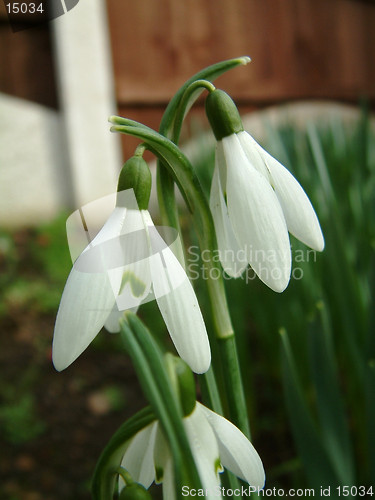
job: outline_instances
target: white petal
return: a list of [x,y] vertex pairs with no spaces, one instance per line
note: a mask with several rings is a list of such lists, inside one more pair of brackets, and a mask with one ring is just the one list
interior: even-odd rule
[[305,244],[318,251],[322,251],[324,247],[324,240],[318,219],[310,201],[302,187],[292,174],[279,162],[266,151],[246,132],[241,132],[238,136],[247,156],[251,148],[257,150],[263,161],[263,174],[265,166],[269,172],[265,174],[273,186],[282,208],[289,232]]
[[170,456],[165,465],[163,485],[163,500],[176,500],[176,490],[175,486],[174,477],[173,463]]
[[207,498],[216,498],[219,491],[220,481],[218,472],[221,470],[220,464],[218,443],[215,435],[210,425],[207,420],[205,413],[202,411],[201,406],[197,404],[193,412],[187,417],[183,419],[185,430],[198,471],[202,483],[203,489],[210,493]]
[[[229,218],[226,204],[224,198],[220,181],[219,168],[215,168],[212,181],[210,197],[210,207],[213,217],[219,253],[220,261],[225,272],[232,277],[239,277],[248,265],[245,253],[241,250],[233,231]],[[217,150],[217,155],[220,153]]]
[[171,250],[166,245],[149,220],[148,227],[152,254],[150,258],[150,265],[153,288],[157,303],[169,333],[179,355],[190,367],[195,373],[203,373],[208,370],[211,359],[210,348],[206,329],[201,311],[193,288],[183,268]]
[[274,191],[263,175],[256,170],[251,164],[244,153],[237,136],[234,134],[223,139],[224,152],[227,165],[227,203],[229,216],[234,232],[241,247],[245,249],[248,261],[259,278],[268,286],[276,292],[282,292],[289,282],[291,269],[291,254],[287,228],[280,204]]
[[210,424],[218,441],[221,462],[225,468],[229,470],[238,477],[247,482],[252,486],[263,488],[265,481],[265,475],[262,463],[260,457],[251,443],[241,431],[229,421],[200,404],[197,403]]
[[120,320],[123,316],[123,311],[119,311],[116,303],[106,320],[104,324],[105,329],[109,332],[112,333],[118,333],[120,330],[119,322]]
[[265,152],[267,164],[271,173],[273,185],[277,196],[282,207],[289,231],[298,239],[310,247],[318,251],[324,250],[324,239],[318,219],[313,207],[310,201],[302,187],[290,172],[271,156]]
[[155,481],[158,485],[165,480],[165,473],[167,464],[171,459],[171,455],[170,451],[169,446],[161,428],[159,424],[158,426],[155,438],[154,453],[153,457],[155,469]]
[[[124,454],[121,465],[123,467],[127,470],[135,481],[143,485],[146,489],[150,487],[155,478],[154,460],[153,459],[155,442],[155,438],[158,426],[157,422],[154,422],[137,433],[130,442]],[[119,479],[120,490],[124,485],[122,479]]]
[[[121,283],[121,269],[111,269],[107,268],[110,257],[107,252],[109,247],[116,253],[119,244],[118,237],[121,230],[126,211],[125,209],[115,209],[102,229],[80,256],[75,263],[66,283],[61,300],[55,324],[52,355],[55,367],[59,372],[70,365],[88,346],[102,328],[115,303],[115,299]],[[91,255],[95,255],[95,260],[91,259]],[[111,242],[108,246],[105,242]]]
[[120,311],[136,308],[145,301],[153,299],[149,297],[151,285],[151,278],[149,266],[149,247],[148,238],[141,211],[137,210],[128,210],[121,236],[121,244],[124,266],[120,293],[117,298],[117,306]]
[[123,228],[127,215],[127,209],[123,207],[115,207],[115,208],[108,219],[105,223],[102,228],[91,242],[92,243],[85,248],[84,252],[88,251],[91,246],[96,246],[117,237],[121,232]]
[[271,178],[270,173],[265,162],[260,149],[262,149],[252,136],[246,131],[242,131],[237,134],[239,140],[245,154],[248,159],[255,169],[257,170],[270,182]]

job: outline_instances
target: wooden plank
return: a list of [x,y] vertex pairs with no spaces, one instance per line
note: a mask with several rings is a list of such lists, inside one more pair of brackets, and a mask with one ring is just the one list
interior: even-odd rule
[[33,27],[16,33],[12,32],[8,22],[0,22],[0,91],[18,97],[57,109],[57,99],[51,43],[48,24]]
[[231,75],[222,77],[221,82],[235,97],[248,102],[274,102],[278,100],[309,98],[348,99],[354,101],[364,94],[375,100],[375,3],[349,0],[219,0],[180,0],[140,0],[136,2],[107,0],[111,32],[118,101],[121,106],[137,104],[165,104],[184,80],[203,67],[223,59],[249,54],[254,61],[248,67],[234,70]]

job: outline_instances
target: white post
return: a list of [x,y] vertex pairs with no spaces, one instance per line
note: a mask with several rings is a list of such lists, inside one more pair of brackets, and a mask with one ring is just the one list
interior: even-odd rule
[[80,206],[102,196],[115,192],[117,176],[122,164],[121,150],[119,137],[109,132],[110,126],[107,120],[109,116],[116,113],[116,108],[106,8],[105,0],[80,0],[76,6],[51,22],[54,35],[58,82],[69,157],[74,199],[75,206]]

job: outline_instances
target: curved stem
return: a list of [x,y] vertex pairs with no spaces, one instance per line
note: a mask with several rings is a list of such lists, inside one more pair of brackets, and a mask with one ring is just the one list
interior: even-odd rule
[[192,215],[201,250],[205,255],[203,272],[206,279],[213,315],[216,337],[221,338],[230,337],[234,334],[227,303],[221,266],[215,255],[217,251],[216,237],[211,213],[206,199],[197,177],[188,159],[174,143],[151,129],[144,126],[137,127],[135,122],[126,119],[127,125],[114,125],[111,130],[133,135],[141,139],[148,145],[148,149],[164,163],[169,173],[178,186]]
[[245,435],[249,436],[249,427],[245,399],[234,338],[234,334],[226,298],[221,266],[215,256],[217,249],[216,239],[212,217],[208,204],[200,184],[188,159],[174,143],[149,128],[127,119],[128,125],[115,125],[111,130],[121,132],[138,137],[148,145],[148,149],[163,162],[171,177],[178,185],[192,215],[201,250],[205,252],[204,269],[212,310],[215,334],[224,347],[221,349],[223,365],[228,372],[231,386],[227,385],[227,396],[230,403],[229,408],[233,422],[240,428]]
[[215,90],[215,87],[210,81],[206,80],[199,79],[190,84],[185,90],[181,98],[181,101],[176,112],[176,115],[173,124],[173,129],[172,138],[173,142],[177,145],[179,140],[181,130],[184,119],[194,102],[199,96],[203,90],[207,90],[211,92]]
[[[199,89],[192,95],[190,95],[190,100],[185,101],[185,109],[182,108],[181,101],[186,90],[189,86],[200,80],[211,82],[223,73],[240,65],[246,65],[251,61],[247,55],[242,57],[226,60],[210,66],[198,72],[185,82],[176,93],[169,103],[163,115],[159,129],[160,134],[170,139],[177,145],[183,120],[186,113],[186,109],[191,107],[200,94],[201,90]],[[181,236],[181,230],[179,222],[174,190],[174,182],[168,170],[160,159],[157,163],[157,188],[159,207],[162,223],[163,225],[175,228]]]

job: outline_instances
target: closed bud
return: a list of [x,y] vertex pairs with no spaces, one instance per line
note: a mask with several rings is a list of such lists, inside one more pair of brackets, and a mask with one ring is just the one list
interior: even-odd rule
[[226,137],[240,132],[244,130],[241,118],[235,104],[229,95],[221,90],[217,89],[211,92],[210,92],[206,99],[205,105],[206,113],[216,139],[218,141]]
[[[126,190],[133,189],[134,191],[139,210],[147,210],[150,196],[152,179],[151,178],[151,174],[147,162],[140,156],[136,155],[126,161],[120,173],[117,191],[119,193]],[[117,206],[121,206],[121,199],[119,195],[117,198]]]
[[170,352],[165,355],[167,369],[172,380],[173,385],[179,398],[184,417],[190,415],[193,411],[196,405],[196,395],[195,382],[193,374],[189,367],[180,357],[172,355]]

